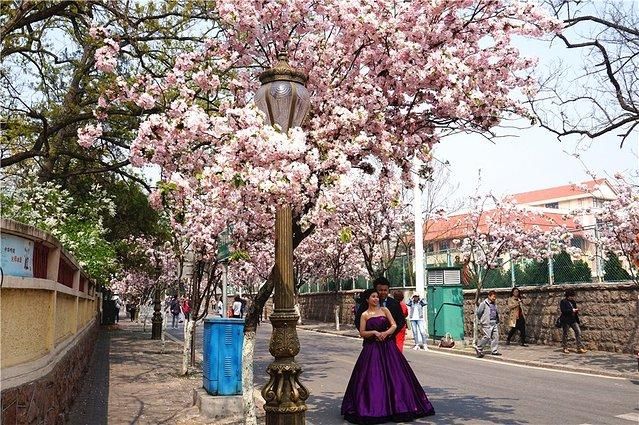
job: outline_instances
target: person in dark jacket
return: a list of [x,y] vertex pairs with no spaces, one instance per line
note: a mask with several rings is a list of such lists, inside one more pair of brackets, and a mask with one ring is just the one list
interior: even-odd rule
[[[392,298],[388,297],[390,285],[390,283],[384,276],[374,279],[373,286],[379,296],[380,307],[387,307],[396,323],[397,328],[392,337],[395,338],[396,336],[406,324],[406,320],[398,301]],[[366,309],[359,308],[355,317],[355,326],[358,330],[362,313]]]
[[584,349],[581,339],[581,334],[579,316],[579,310],[576,302],[574,299],[576,293],[572,288],[565,291],[565,298],[560,301],[560,308],[561,314],[560,319],[562,326],[562,341],[563,353],[569,354],[570,352],[567,344],[568,332],[571,327],[575,335],[577,349],[577,353],[584,353],[588,350]]

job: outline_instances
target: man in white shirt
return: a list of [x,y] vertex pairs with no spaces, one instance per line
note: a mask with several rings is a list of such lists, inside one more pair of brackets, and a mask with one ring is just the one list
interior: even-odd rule
[[216,308],[217,310],[217,314],[220,316],[218,317],[222,317],[224,316],[223,312],[224,310],[222,298],[220,297],[217,302]]
[[411,328],[415,344],[413,348],[415,350],[420,350],[429,351],[426,342],[428,337],[425,320],[424,321],[423,307],[426,306],[426,302],[420,298],[419,294],[415,293],[412,297],[406,304],[409,309],[408,319],[410,320]]

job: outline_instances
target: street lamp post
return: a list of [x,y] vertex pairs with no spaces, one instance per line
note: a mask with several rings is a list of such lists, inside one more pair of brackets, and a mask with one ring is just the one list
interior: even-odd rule
[[[274,359],[267,369],[270,379],[262,389],[262,394],[265,400],[266,425],[300,425],[305,423],[306,399],[310,393],[298,380],[303,368],[294,360],[300,349],[296,326],[299,317],[294,308],[292,217],[292,208],[286,204],[276,210],[275,273],[274,310],[270,317],[273,328],[269,350]],[[305,74],[290,67],[287,61],[287,53],[282,52],[278,54],[278,62],[274,67],[263,72],[259,77],[262,84],[255,97],[256,106],[266,114],[266,119],[269,124],[279,126],[282,132],[301,125],[310,108],[310,96],[305,86],[307,79]]]
[[[153,307],[154,311],[151,322],[152,322],[152,331],[151,340],[158,340],[162,339],[162,326],[163,318],[161,312],[161,291],[156,281],[156,287],[154,291],[153,303]],[[161,268],[157,268],[158,280],[161,272]]]

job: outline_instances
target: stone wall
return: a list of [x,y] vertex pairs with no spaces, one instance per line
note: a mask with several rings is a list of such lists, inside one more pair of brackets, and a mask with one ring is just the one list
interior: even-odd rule
[[350,291],[345,291],[338,293],[321,293],[305,294],[299,295],[298,300],[302,321],[307,320],[316,320],[324,322],[335,322],[335,312],[336,301],[339,308],[340,323],[353,324],[354,320],[353,308],[355,304],[355,295],[361,292],[360,290],[354,290]]
[[50,373],[34,381],[11,388],[1,390],[1,398],[2,414],[0,423],[4,425],[31,424],[64,424],[66,420],[66,415],[75,397],[81,388],[83,377],[91,357],[97,334],[97,325],[92,325],[77,343],[60,360]]
[[[523,299],[527,338],[531,343],[560,346],[561,342],[562,330],[554,327],[554,323],[559,314],[559,302],[564,296],[564,291],[568,288],[576,289],[577,294],[575,299],[578,303],[583,342],[588,349],[595,350],[630,353],[639,350],[639,287],[633,284],[572,284],[535,287],[520,287]],[[508,330],[507,325],[507,309],[506,302],[511,289],[494,289],[497,293],[497,304],[501,319],[500,332],[500,339],[505,341]],[[465,331],[467,336],[472,335],[473,308],[475,291],[464,291],[464,306]],[[569,344],[574,344],[573,334],[570,330]],[[486,290],[481,299],[485,299]],[[518,335],[514,339],[519,342]]]
[[[525,287],[520,288],[524,298],[524,309],[528,341],[536,344],[553,345],[561,345],[561,330],[554,327],[555,320],[558,316],[558,305],[568,287],[577,290],[576,300],[579,306],[583,341],[588,349],[629,353],[639,350],[639,287],[631,283],[610,283],[608,284],[579,284]],[[340,323],[353,324],[353,313],[354,297],[360,290],[332,293],[301,294],[298,298],[302,320],[315,320],[325,322],[334,322],[334,307],[337,298],[340,310]],[[496,289],[498,295],[497,304],[502,320],[500,331],[501,340],[505,340],[508,331],[506,323],[507,310],[506,301],[510,293],[510,288]],[[465,330],[467,338],[472,337],[472,321],[474,309],[474,290],[466,290],[464,294],[464,308]],[[486,290],[481,299],[485,298]]]

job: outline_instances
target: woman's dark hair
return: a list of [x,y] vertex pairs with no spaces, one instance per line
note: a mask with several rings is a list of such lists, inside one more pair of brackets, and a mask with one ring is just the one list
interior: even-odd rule
[[377,291],[373,288],[371,288],[364,291],[360,294],[359,301],[361,305],[364,309],[368,308],[368,300],[370,297],[372,293],[377,293]]
[[516,290],[520,292],[521,294],[521,292],[518,287],[513,287],[510,294],[511,298],[514,294],[515,289]]
[[567,289],[565,292],[565,297],[568,297],[575,296],[576,293],[574,289]]
[[236,295],[234,299],[234,301],[241,301],[241,299],[239,295]]
[[403,300],[404,299],[404,295],[403,291],[399,291],[399,290],[393,292],[393,298],[399,302]]

